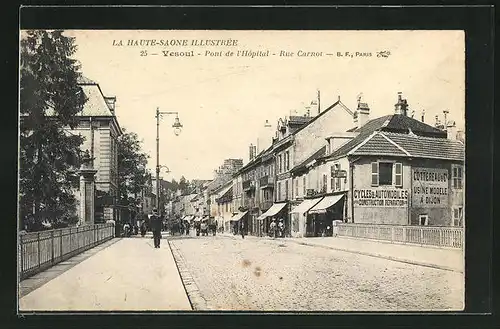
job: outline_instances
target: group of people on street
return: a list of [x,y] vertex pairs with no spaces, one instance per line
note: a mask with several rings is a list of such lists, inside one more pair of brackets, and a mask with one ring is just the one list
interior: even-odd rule
[[285,236],[285,229],[284,220],[281,218],[277,221],[273,218],[269,226],[269,235],[270,237],[279,238],[277,237],[284,238]]

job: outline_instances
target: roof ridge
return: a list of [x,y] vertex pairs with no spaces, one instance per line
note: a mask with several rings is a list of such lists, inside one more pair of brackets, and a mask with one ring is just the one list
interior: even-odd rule
[[381,132],[380,131],[376,133],[380,135],[383,137],[392,144],[409,156],[411,156],[411,155],[408,151],[398,144],[392,140],[387,136]]

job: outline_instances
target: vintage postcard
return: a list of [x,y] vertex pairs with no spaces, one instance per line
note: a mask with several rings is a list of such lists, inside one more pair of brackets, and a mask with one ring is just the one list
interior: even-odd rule
[[460,311],[464,309],[465,101],[465,33],[459,30],[377,31],[98,30],[22,30],[20,36],[19,267],[18,307],[21,312],[64,311],[319,311],[324,312],[369,311]]

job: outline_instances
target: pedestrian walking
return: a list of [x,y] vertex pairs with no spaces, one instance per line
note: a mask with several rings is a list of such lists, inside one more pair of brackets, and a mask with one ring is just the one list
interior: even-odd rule
[[153,232],[154,246],[156,248],[160,248],[161,232],[162,227],[161,226],[162,224],[161,219],[158,214],[157,210],[158,209],[154,208],[150,219],[151,221],[151,227]]
[[240,230],[242,238],[244,239],[245,235],[245,226],[243,221],[241,221],[240,226]]

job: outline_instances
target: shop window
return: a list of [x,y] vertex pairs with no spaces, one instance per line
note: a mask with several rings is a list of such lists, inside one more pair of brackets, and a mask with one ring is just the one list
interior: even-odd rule
[[395,178],[395,186],[400,187],[402,187],[402,163],[396,163],[394,164]]
[[457,207],[459,208],[453,208],[453,221],[452,225],[458,227],[462,227],[463,225],[463,208],[461,207]]
[[453,188],[456,189],[462,189],[463,167],[462,169],[462,166],[453,166],[453,178],[452,176],[453,182]]
[[421,214],[423,215],[419,215],[419,225],[423,226],[427,226],[428,225],[428,221],[429,219],[427,214]]

